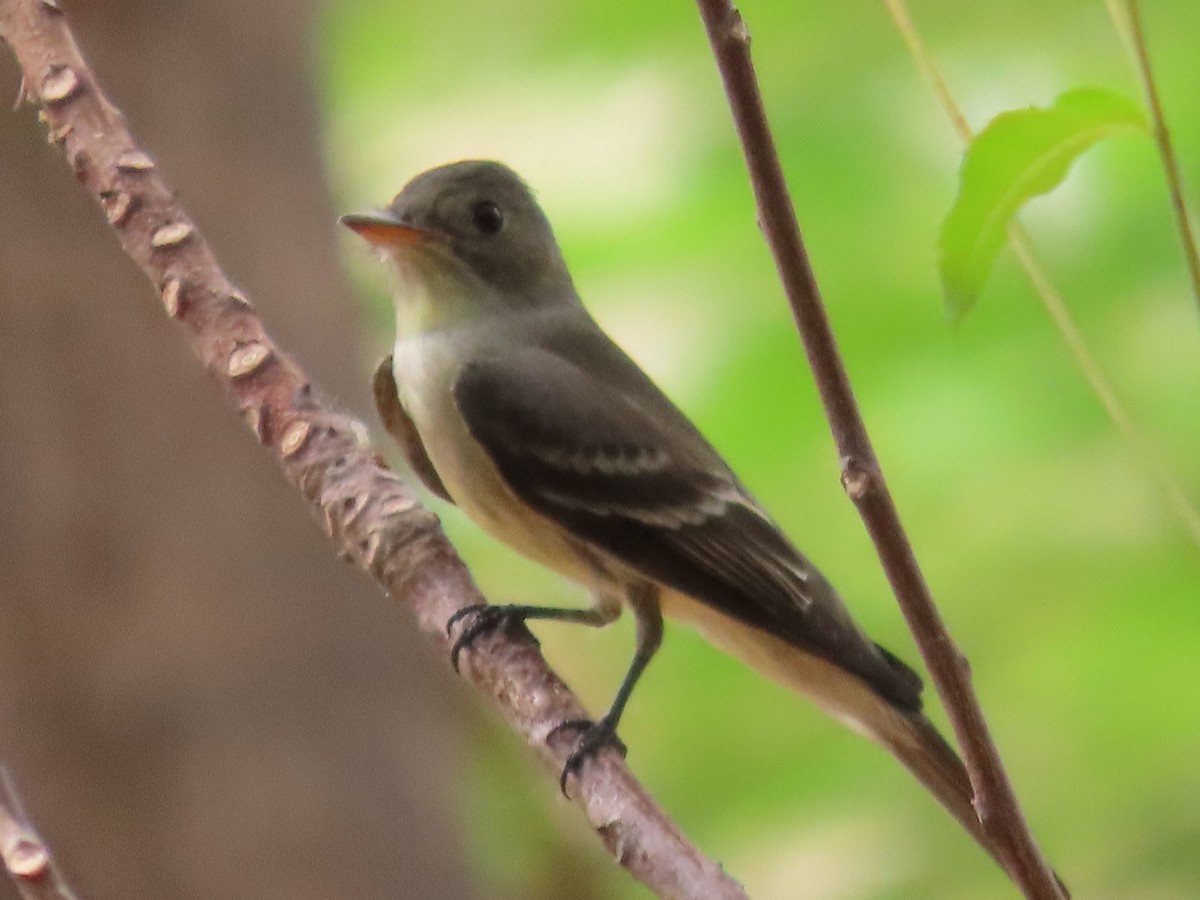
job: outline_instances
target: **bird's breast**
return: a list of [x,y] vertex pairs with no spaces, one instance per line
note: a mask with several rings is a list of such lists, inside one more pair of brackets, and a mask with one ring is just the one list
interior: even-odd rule
[[596,574],[561,528],[528,506],[509,488],[488,454],[470,433],[454,399],[453,390],[458,373],[480,349],[467,335],[437,332],[398,338],[393,351],[393,373],[401,402],[413,421],[430,460],[455,504],[487,533],[526,556],[591,588]]

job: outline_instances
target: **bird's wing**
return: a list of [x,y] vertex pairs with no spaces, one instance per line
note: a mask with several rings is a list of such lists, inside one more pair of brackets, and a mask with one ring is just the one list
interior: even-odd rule
[[455,400],[472,436],[482,445],[511,489],[526,503],[585,542],[618,559],[650,579],[781,638],[858,676],[892,704],[907,709],[920,708],[920,678],[865,637],[827,581],[795,548],[744,489],[716,452],[664,396],[600,333],[595,332],[609,349],[594,343],[583,356],[616,352],[623,364],[603,366],[603,379],[548,349],[536,346],[500,351],[465,365],[453,388]]
[[448,501],[453,502],[427,454],[414,423],[401,404],[394,379],[392,367],[393,359],[390,354],[378,364],[373,379],[373,393],[377,409],[385,428],[401,448],[411,469],[431,492]]

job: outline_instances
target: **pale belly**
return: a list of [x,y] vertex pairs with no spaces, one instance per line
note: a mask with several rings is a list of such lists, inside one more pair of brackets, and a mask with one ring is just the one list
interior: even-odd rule
[[519,500],[504,481],[493,463],[468,431],[454,403],[451,386],[458,370],[457,357],[447,353],[442,337],[424,336],[397,341],[393,353],[393,369],[402,402],[417,428],[428,455],[455,504],[488,534],[521,554],[576,581],[594,592],[599,573],[588,563],[557,526]]
[[[488,534],[527,557],[584,585],[602,602],[608,601],[616,587],[646,578],[595,547],[583,548],[562,533],[559,527],[521,502],[504,482],[494,464],[470,434],[454,404],[451,388],[459,367],[442,337],[428,335],[397,341],[393,354],[394,373],[402,402],[415,424],[429,457],[455,503]],[[697,628],[715,644],[776,681],[809,696],[829,712],[877,740],[896,730],[897,715],[856,677],[757,628],[744,624],[661,583],[660,603],[664,615]]]

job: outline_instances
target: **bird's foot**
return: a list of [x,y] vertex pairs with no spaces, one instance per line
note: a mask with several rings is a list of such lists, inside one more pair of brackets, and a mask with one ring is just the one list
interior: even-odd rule
[[615,749],[623,758],[627,753],[627,747],[616,734],[616,723],[606,716],[595,722],[585,719],[563,721],[551,731],[551,736],[558,731],[568,729],[579,730],[581,734],[578,743],[566,761],[560,777],[560,789],[564,796],[568,796],[565,786],[570,775],[578,777],[583,765],[605,748]]
[[524,621],[530,613],[529,607],[515,605],[474,604],[458,610],[447,620],[446,629],[447,635],[452,634],[455,626],[461,621],[469,619],[451,646],[450,657],[452,667],[458,673],[460,653],[482,635],[504,629],[519,629],[520,634],[537,644],[537,640],[524,626]]

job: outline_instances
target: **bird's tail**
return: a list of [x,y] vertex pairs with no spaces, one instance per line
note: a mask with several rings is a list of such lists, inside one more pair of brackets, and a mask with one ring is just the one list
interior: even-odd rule
[[1005,869],[1005,863],[983,827],[972,802],[973,790],[966,768],[956,753],[929,720],[921,712],[906,714],[894,710],[883,722],[876,720],[870,729],[872,737],[890,751],[962,826],[989,855]]
[[[892,753],[962,826],[975,840],[1011,877],[1012,871],[983,826],[973,804],[974,792],[965,766],[955,751],[929,720],[920,712],[905,714],[898,712],[883,722],[876,721],[870,735]],[[1053,873],[1065,897],[1070,898],[1069,892],[1057,873]]]
[[889,751],[924,786],[1011,878],[1012,871],[982,825],[972,803],[973,789],[962,760],[919,709],[905,710],[886,700],[859,677],[772,634],[740,622],[706,605],[679,594],[663,594],[663,612],[694,625],[715,643],[769,677],[811,698],[817,705]]

